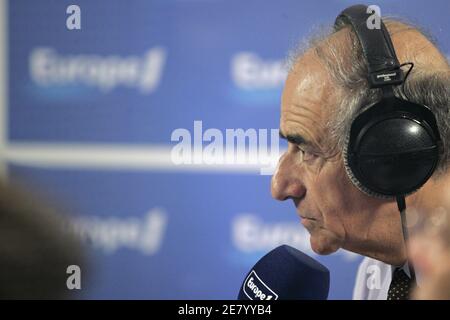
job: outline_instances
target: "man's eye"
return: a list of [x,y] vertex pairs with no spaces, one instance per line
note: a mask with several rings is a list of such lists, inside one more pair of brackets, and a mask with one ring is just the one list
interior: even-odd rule
[[300,146],[297,146],[297,148],[299,152],[301,157],[301,161],[308,161],[313,160],[316,156],[315,154],[306,150]]

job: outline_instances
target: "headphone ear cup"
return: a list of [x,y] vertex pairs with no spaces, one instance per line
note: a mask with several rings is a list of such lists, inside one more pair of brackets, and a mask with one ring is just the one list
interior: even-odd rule
[[344,166],[347,176],[354,186],[362,192],[369,196],[373,197],[382,198],[390,198],[390,197],[375,192],[366,187],[354,174],[348,160],[348,147],[350,139],[350,135],[348,134],[346,138],[346,139],[343,152],[343,158]]
[[427,107],[396,98],[392,100],[382,100],[356,117],[352,124],[343,152],[345,169],[349,178],[357,188],[368,195],[383,198],[390,198],[400,195],[408,195],[420,188],[432,175],[438,163],[439,157],[439,134],[434,116]]

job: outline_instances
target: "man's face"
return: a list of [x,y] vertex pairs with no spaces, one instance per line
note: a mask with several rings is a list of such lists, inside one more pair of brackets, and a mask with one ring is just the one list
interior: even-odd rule
[[[389,232],[391,227],[400,229],[398,224],[389,222],[382,227],[387,230],[377,232],[383,225],[375,221],[386,217],[381,214],[377,217],[377,211],[386,213],[388,208],[392,215],[393,207],[386,208],[386,201],[373,198],[361,193],[347,178],[340,153],[331,150],[325,123],[328,119],[330,112],[339,102],[339,97],[330,77],[316,55],[309,50],[298,62],[287,78],[282,97],[280,127],[280,134],[288,140],[288,148],[281,158],[277,170],[272,179],[272,196],[279,200],[292,199],[303,224],[310,234],[312,250],[320,254],[329,254],[343,247],[363,254],[364,246],[378,245],[388,239],[387,247],[393,245],[385,231]],[[361,244],[363,249],[357,248]]]

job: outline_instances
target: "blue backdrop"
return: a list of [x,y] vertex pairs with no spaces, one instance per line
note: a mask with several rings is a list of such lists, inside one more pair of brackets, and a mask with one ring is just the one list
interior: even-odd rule
[[[362,257],[344,251],[328,256],[318,256],[311,252],[308,235],[299,222],[292,204],[275,202],[270,195],[270,175],[261,175],[254,167],[226,166],[176,166],[170,161],[171,135],[176,128],[185,128],[193,133],[194,120],[202,120],[204,129],[215,128],[223,132],[228,128],[274,129],[278,127],[280,94],[286,73],[282,65],[287,52],[319,25],[332,23],[337,13],[355,1],[337,0],[326,1],[186,0],[69,0],[13,0],[7,4],[8,81],[6,158],[10,177],[23,180],[68,204],[76,218],[74,228],[91,246],[95,270],[88,283],[83,283],[82,295],[87,298],[208,299],[234,299],[246,272],[266,252],[282,243],[290,244],[318,259],[331,270],[330,299],[351,299],[356,269]],[[447,54],[450,50],[448,37],[450,5],[447,0],[415,1],[398,1],[371,2],[381,7],[381,14],[401,15],[429,29]],[[75,3],[81,8],[81,30],[68,30],[66,7]]]

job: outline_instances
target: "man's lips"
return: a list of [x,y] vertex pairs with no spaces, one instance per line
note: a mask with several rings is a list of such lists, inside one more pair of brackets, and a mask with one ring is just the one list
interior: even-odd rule
[[308,217],[300,215],[301,218],[304,219],[308,220],[317,221],[317,219],[316,218]]
[[293,198],[295,206],[297,210],[297,213],[300,218],[304,220],[315,221],[319,221],[319,219],[315,218],[312,216],[308,214],[305,215],[305,210],[301,210],[300,207],[300,202],[298,200],[294,199]]
[[299,217],[303,220],[315,221],[318,222],[319,220],[318,218],[314,217],[315,216],[309,213],[305,213],[305,210],[299,211],[301,210],[297,210],[297,213]]

